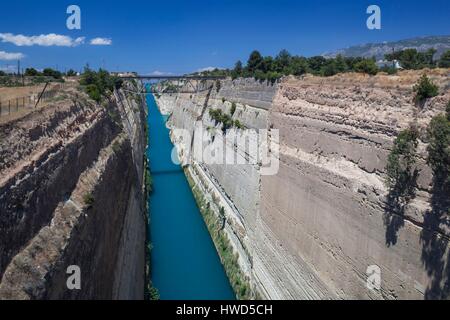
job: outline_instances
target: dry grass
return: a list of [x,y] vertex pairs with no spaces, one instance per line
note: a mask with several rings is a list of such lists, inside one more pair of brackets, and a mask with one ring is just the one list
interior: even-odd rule
[[22,87],[0,87],[0,101],[6,101],[22,97],[27,96],[33,95],[39,93],[43,90],[45,84],[39,84],[41,85]]
[[[366,74],[352,72],[339,74],[331,77],[323,77],[315,76],[308,74],[301,78],[310,85],[315,84],[319,85],[324,84],[329,84],[339,86],[347,86],[352,85],[356,86],[379,87],[405,89],[410,89],[424,73],[440,87],[445,89],[449,87],[450,79],[450,69],[435,68],[437,69],[407,70],[403,70],[394,75],[389,75],[385,73],[381,72],[374,76],[370,76]],[[284,81],[299,81],[293,77],[289,77]]]
[[[32,112],[36,111],[56,102],[67,99],[68,95],[67,94],[71,92],[73,93],[76,87],[77,83],[66,83],[65,88],[54,97],[45,101],[41,101],[36,109],[34,107],[34,100],[33,98],[31,104],[27,98],[24,108],[22,105],[22,99],[19,103],[20,107],[16,113],[16,107],[14,103],[11,106],[12,113],[7,115],[0,116],[0,124],[4,124],[21,118]],[[0,87],[0,101],[4,103],[3,108],[3,112],[5,111],[6,101],[29,96],[38,96],[42,91],[45,85],[45,84],[26,87]],[[49,84],[46,90],[51,90],[60,84]]]

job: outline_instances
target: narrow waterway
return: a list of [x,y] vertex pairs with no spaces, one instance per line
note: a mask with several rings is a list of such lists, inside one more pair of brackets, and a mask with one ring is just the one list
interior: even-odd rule
[[168,130],[165,125],[166,118],[159,111],[152,95],[147,95],[147,101],[149,112],[149,147],[148,154],[153,180],[153,192],[149,200],[151,242],[153,247],[151,257],[152,284],[159,290],[160,298],[164,300],[181,299],[191,300],[196,299],[234,299],[234,294],[219,258],[207,228],[204,222],[186,178],[180,166],[173,163],[171,157],[173,145],[170,140]]

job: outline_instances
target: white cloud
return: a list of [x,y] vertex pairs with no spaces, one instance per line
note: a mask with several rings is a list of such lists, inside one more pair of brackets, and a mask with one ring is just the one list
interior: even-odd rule
[[20,60],[24,58],[25,56],[24,54],[20,53],[11,53],[3,51],[0,51],[0,60],[4,60],[8,61],[13,60]]
[[112,45],[112,39],[106,38],[102,38],[98,37],[91,40],[90,43],[92,45]]
[[36,45],[49,47],[50,46],[55,46],[74,47],[84,43],[85,37],[79,37],[75,39],[69,36],[55,34],[53,33],[45,35],[44,34],[36,36],[27,36],[20,34],[16,35],[9,33],[0,33],[0,38],[2,42],[12,43],[17,46],[32,46]]

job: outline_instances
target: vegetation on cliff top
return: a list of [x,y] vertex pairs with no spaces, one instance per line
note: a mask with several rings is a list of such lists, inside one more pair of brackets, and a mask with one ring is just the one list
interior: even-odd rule
[[[349,57],[338,55],[334,58],[326,58],[322,56],[315,56],[308,58],[302,56],[292,55],[287,50],[282,50],[276,57],[268,56],[262,56],[259,51],[255,50],[249,56],[246,66],[240,61],[236,62],[234,69],[218,69],[202,72],[202,74],[216,76],[229,76],[233,78],[244,77],[244,78],[253,77],[259,80],[267,80],[273,82],[284,76],[292,75],[299,76],[308,73],[319,76],[331,76],[345,72],[360,72],[372,75],[376,74],[380,71],[384,71],[390,73],[395,73],[396,69],[388,66],[379,68],[376,63],[375,58]],[[419,52],[415,49],[408,49],[385,55],[386,61],[391,61],[398,60],[404,69],[417,69],[441,67],[450,67],[450,50],[443,54],[440,60],[433,60],[433,56],[436,51],[433,48],[425,52]]]
[[110,94],[116,89],[120,88],[122,85],[122,79],[110,75],[108,71],[101,69],[97,72],[90,69],[89,66],[86,66],[80,80],[80,84],[83,88],[90,98],[99,103],[105,98],[109,98]]
[[66,75],[58,71],[50,68],[46,68],[41,72],[33,68],[27,68],[24,73],[19,75],[5,72],[0,70],[0,86],[10,87],[27,86],[41,84],[49,81],[52,82],[64,82],[63,76]]
[[62,78],[64,74],[56,70],[50,68],[46,68],[41,72],[40,72],[33,68],[27,68],[25,71],[24,76],[38,77],[40,76],[47,77],[51,77],[57,79],[62,79]]
[[85,205],[89,210],[94,205],[95,201],[95,199],[92,193],[87,193],[83,195],[83,200]]
[[401,65],[405,69],[417,70],[425,68],[432,68],[436,67],[439,63],[439,61],[434,61],[433,57],[437,51],[434,49],[430,49],[424,52],[420,52],[415,49],[407,49],[388,54],[385,55],[386,60],[391,61],[397,60]]
[[433,83],[426,75],[422,75],[418,82],[414,87],[413,90],[416,94],[415,101],[420,103],[421,102],[429,98],[437,96],[439,92],[439,90],[438,86]]

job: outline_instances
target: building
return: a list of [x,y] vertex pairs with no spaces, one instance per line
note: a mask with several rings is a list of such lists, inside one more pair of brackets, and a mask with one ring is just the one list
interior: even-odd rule
[[396,69],[403,69],[401,65],[398,60],[389,61],[387,60],[380,60],[376,62],[376,65],[380,68],[393,67]]

